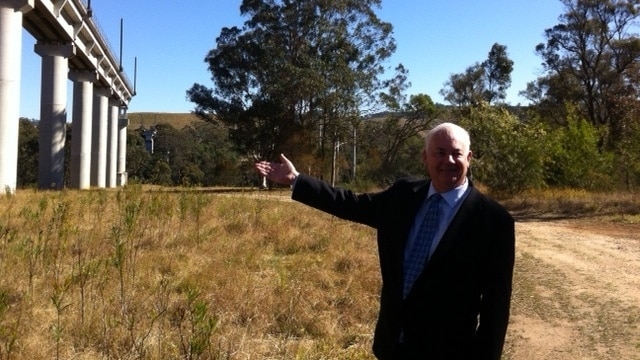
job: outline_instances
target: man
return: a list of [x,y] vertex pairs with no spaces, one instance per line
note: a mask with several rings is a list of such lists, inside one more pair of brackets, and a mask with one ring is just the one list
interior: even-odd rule
[[508,323],[515,249],[514,220],[504,208],[478,191],[467,177],[472,154],[467,130],[450,123],[443,123],[432,129],[426,136],[422,159],[431,180],[400,179],[387,189],[376,193],[355,194],[297,172],[294,165],[281,154],[282,163],[260,162],[255,164],[256,171],[275,182],[293,185],[292,199],[342,218],[371,226],[376,229],[382,281],[379,315],[374,337],[373,352],[381,360],[416,359],[441,360],[500,360]]

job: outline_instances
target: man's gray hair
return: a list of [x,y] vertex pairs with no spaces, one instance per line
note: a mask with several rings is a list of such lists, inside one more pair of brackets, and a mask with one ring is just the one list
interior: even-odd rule
[[425,137],[425,149],[428,149],[431,140],[435,134],[444,133],[448,134],[460,141],[464,145],[467,152],[471,150],[470,149],[471,143],[469,133],[463,128],[458,125],[449,122],[445,122],[438,125],[433,128],[429,131]]

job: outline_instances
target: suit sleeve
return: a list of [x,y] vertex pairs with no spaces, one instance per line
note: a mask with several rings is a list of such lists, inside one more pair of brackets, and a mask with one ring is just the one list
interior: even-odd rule
[[384,193],[357,194],[349,190],[334,187],[325,182],[304,174],[299,174],[292,192],[292,199],[343,219],[360,223],[376,228],[382,215],[380,210],[381,198],[384,197]]
[[488,257],[489,261],[486,265],[486,270],[483,280],[483,286],[478,330],[476,336],[474,350],[476,355],[473,359],[500,360],[509,319],[515,251],[515,231],[514,220],[501,206],[494,204],[496,211],[487,213],[491,214],[486,221],[485,235],[490,241]]

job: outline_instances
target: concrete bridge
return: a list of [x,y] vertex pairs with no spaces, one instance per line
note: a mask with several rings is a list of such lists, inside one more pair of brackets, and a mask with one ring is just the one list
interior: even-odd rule
[[64,185],[64,151],[67,116],[67,79],[73,81],[71,155],[69,187],[78,189],[118,187],[126,184],[127,176],[125,163],[126,157],[127,110],[129,101],[136,93],[106,39],[102,35],[99,27],[86,0],[0,0],[0,191],[15,192],[17,178],[22,30],[26,29],[37,40],[34,51],[42,57],[41,103],[39,134],[39,158],[38,181],[41,189],[62,189]]

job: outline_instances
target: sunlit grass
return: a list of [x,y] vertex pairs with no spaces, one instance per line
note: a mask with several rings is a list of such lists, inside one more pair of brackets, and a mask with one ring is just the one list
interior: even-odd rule
[[[45,192],[26,189],[0,199],[0,359],[101,359],[105,358],[182,359],[373,359],[370,348],[377,313],[380,279],[374,230],[338,219],[289,200],[290,190],[260,191],[229,189],[166,189],[155,187],[130,186],[123,189],[109,190]],[[502,202],[518,216],[606,216],[638,220],[638,194],[593,194],[577,191],[549,191],[525,194]],[[544,296],[536,293],[536,282],[553,283],[555,277],[541,272],[527,257],[519,259],[514,294],[514,313],[554,314]]]
[[262,194],[238,193],[232,197],[204,191],[182,191],[144,190],[139,186],[119,190],[46,192],[21,191],[0,201],[0,272],[0,357],[15,359],[88,358],[202,359],[263,359],[267,358],[336,359],[370,358],[371,333],[377,312],[377,294],[379,285],[374,234],[370,229],[338,220],[293,202],[284,202]]
[[537,216],[542,217],[598,217],[609,216],[608,220],[613,219],[629,222],[635,222],[640,221],[640,193],[634,192],[597,193],[571,189],[549,189],[540,191],[529,191],[502,201],[509,210],[517,216],[533,217]]

